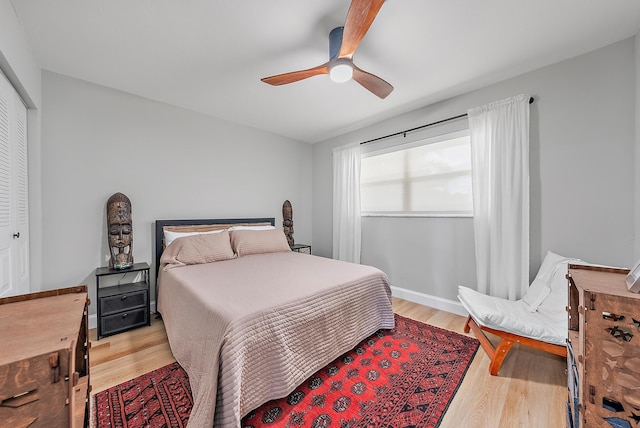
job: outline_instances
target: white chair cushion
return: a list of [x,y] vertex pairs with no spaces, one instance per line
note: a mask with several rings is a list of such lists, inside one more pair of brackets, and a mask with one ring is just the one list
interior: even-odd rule
[[471,317],[479,324],[483,326],[550,343],[564,345],[567,334],[567,316],[563,305],[557,312],[563,316],[563,320],[554,315],[550,317],[539,312],[530,312],[526,303],[522,300],[514,301],[488,296],[463,286],[459,286],[458,293],[458,298]]

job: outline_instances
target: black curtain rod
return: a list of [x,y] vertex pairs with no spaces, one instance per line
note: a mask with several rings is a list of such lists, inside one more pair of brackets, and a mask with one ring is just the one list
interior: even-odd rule
[[[463,114],[444,119],[434,122],[416,127],[384,136],[368,140],[360,143],[361,145],[381,140],[388,138],[403,135],[405,138],[407,133],[439,124],[450,121],[462,118],[468,116],[468,114]],[[529,104],[534,103],[534,99],[532,96],[529,100]]]

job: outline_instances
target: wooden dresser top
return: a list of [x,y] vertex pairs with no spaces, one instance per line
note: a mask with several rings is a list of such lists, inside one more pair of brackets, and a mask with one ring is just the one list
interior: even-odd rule
[[71,349],[73,339],[77,340],[87,298],[87,292],[51,296],[0,305],[0,366],[12,362],[62,349]]
[[570,265],[569,269],[569,273],[573,279],[577,288],[593,292],[599,292],[626,297],[640,299],[640,294],[630,292],[626,284],[625,280],[628,270],[599,270],[582,268]]

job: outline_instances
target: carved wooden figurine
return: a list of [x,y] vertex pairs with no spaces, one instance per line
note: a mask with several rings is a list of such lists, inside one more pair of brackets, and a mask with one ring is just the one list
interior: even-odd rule
[[294,245],[294,239],[293,235],[294,231],[293,222],[293,213],[292,206],[289,200],[286,200],[283,205],[282,211],[283,215],[283,230],[287,239],[288,243],[290,246]]
[[131,212],[131,203],[128,197],[121,193],[116,193],[107,200],[108,243],[110,254],[110,259],[109,266],[116,269],[125,269],[130,268],[133,264],[133,256],[132,252],[133,244],[132,219]]

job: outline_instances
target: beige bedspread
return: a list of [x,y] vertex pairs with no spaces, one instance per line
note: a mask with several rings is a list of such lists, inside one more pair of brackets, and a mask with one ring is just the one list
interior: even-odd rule
[[226,261],[175,268],[159,274],[159,305],[174,356],[188,373],[194,398],[189,427],[239,427],[242,416],[269,400],[286,396],[313,373],[379,329],[388,329],[394,326],[390,289],[386,275],[376,268],[292,252],[283,252],[246,256]]

